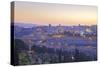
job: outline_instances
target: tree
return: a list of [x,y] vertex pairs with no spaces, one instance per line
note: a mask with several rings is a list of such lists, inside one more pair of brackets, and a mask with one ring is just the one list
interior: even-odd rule
[[20,39],[15,39],[14,42],[14,65],[19,65],[20,64],[19,61],[20,60],[19,57],[20,54],[23,50],[26,51],[28,50],[28,46]]

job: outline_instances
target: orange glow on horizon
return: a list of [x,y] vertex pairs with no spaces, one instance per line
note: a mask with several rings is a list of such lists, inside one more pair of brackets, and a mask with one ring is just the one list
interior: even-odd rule
[[97,7],[93,6],[82,6],[78,5],[80,6],[74,5],[68,5],[58,4],[54,4],[38,3],[34,3],[28,2],[30,3],[24,2],[15,2],[15,13],[14,17],[15,21],[13,22],[30,23],[42,25],[45,25],[50,24],[55,25],[59,24],[66,25],[76,25],[81,24],[88,25],[92,25],[97,23]]

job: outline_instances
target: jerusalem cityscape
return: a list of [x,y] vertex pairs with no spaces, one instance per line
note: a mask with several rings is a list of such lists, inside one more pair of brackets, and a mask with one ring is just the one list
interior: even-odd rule
[[14,65],[29,65],[46,64],[62,63],[77,62],[96,61],[97,59],[97,7],[95,6],[77,5],[62,4],[46,3],[40,3],[34,2],[36,3],[28,2],[18,2],[16,1],[14,5],[14,21],[11,21],[11,31],[14,42],[12,45],[14,50],[13,49],[14,54],[13,52],[14,59],[13,57],[14,63],[13,61]]
[[[40,64],[53,63],[70,62],[87,61],[92,61],[97,59],[97,52],[96,54],[97,48],[97,30],[96,32],[97,27],[96,25],[88,26],[80,26],[82,25],[74,26],[61,26],[60,24],[57,26],[53,26],[50,24],[47,26],[34,26],[30,28],[26,28],[18,26],[18,24],[17,23],[14,27],[15,34],[14,32],[15,45],[19,48],[17,48],[14,50],[20,52],[19,55],[20,53],[20,60],[22,59],[29,63],[30,64]],[[19,62],[23,64],[25,62],[20,61]],[[26,58],[26,60],[24,59],[23,58],[24,55]],[[14,52],[16,53],[18,52]]]

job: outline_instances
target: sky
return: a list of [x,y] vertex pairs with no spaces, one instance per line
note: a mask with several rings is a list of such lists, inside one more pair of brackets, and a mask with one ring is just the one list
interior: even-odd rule
[[63,4],[47,3],[30,2],[29,2],[15,1],[14,8],[14,22],[17,23],[22,23],[35,24],[42,25],[46,25],[50,24],[55,25],[61,24],[62,25],[79,25],[77,24],[86,25],[92,25],[97,24],[97,7],[95,6],[78,5]]

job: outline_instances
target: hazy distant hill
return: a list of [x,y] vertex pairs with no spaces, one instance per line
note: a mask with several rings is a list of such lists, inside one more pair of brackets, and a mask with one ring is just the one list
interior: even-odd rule
[[15,39],[17,37],[21,37],[25,35],[27,35],[31,33],[32,33],[33,29],[32,28],[36,26],[35,24],[31,24],[19,23],[14,23],[14,26],[12,23],[11,27],[14,32]]
[[14,23],[14,26],[17,26],[26,28],[30,28],[35,26],[39,26],[35,24],[34,24],[22,23]]

